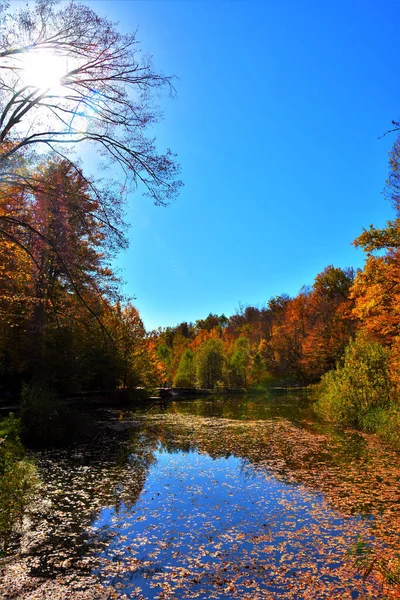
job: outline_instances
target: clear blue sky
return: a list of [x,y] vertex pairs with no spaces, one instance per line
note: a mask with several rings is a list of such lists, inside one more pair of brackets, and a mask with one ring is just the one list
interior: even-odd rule
[[90,2],[95,10],[118,22],[125,32],[138,27],[143,50],[152,54],[157,69],[176,76],[177,98],[160,101],[166,118],[156,129],[159,148],[171,147],[179,156],[185,185],[178,200],[167,208],[157,208],[138,194],[131,196],[127,217],[130,224],[130,249],[118,258],[128,294],[137,296],[135,302],[148,329],[204,318],[210,312],[232,314],[240,303],[263,306],[270,297],[284,292],[294,296],[304,284],[312,284],[315,275],[328,265],[362,267],[363,253],[350,245],[354,238],[371,223],[381,227],[393,212],[381,194],[387,174],[387,157],[394,137],[379,138],[400,115],[400,80],[398,72],[398,25],[400,21],[400,2],[396,0],[321,0],[231,1],[164,0]]

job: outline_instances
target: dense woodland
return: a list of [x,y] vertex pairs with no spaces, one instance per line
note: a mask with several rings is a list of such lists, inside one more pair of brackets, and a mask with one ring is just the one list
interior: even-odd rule
[[395,211],[395,218],[382,231],[370,226],[353,243],[366,251],[365,269],[357,271],[329,266],[317,275],[312,286],[303,287],[295,298],[284,295],[273,298],[262,308],[245,306],[229,317],[210,314],[207,318],[147,333],[137,310],[122,298],[120,282],[110,266],[112,257],[126,245],[122,231],[103,218],[104,207],[86,179],[65,160],[53,157],[40,165],[27,186],[3,184],[1,190],[1,252],[0,344],[2,392],[17,397],[24,383],[41,382],[59,393],[123,388],[167,386],[215,388],[227,386],[257,389],[279,384],[306,384],[318,382],[325,373],[343,364],[346,348],[364,347],[363,352],[380,352],[379,368],[384,368],[387,397],[393,398],[400,383],[399,295],[400,291],[400,183],[399,179],[400,145],[397,140],[390,155],[390,172],[385,192]]

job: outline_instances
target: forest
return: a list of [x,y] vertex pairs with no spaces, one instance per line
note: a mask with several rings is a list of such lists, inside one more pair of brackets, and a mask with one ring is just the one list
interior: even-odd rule
[[295,298],[283,295],[270,299],[264,308],[243,306],[229,318],[212,314],[194,324],[185,323],[150,334],[149,338],[159,360],[159,368],[169,385],[188,387],[197,385],[208,388],[231,386],[255,391],[275,386],[312,385],[316,395],[318,412],[329,420],[370,432],[375,432],[397,445],[400,427],[400,146],[399,138],[394,143],[389,158],[389,174],[384,190],[384,198],[392,204],[395,217],[379,230],[372,225],[352,242],[366,253],[363,269],[327,267],[316,276],[313,285],[303,287]]

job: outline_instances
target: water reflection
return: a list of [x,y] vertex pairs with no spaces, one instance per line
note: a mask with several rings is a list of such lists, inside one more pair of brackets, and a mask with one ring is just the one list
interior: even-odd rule
[[[375,549],[390,557],[399,547],[400,473],[398,455],[379,443],[375,438],[326,426],[316,419],[308,395],[299,391],[289,394],[281,391],[265,397],[220,397],[147,404],[134,411],[107,411],[97,414],[99,435],[92,443],[66,451],[47,451],[36,453],[45,485],[39,507],[24,542],[25,579],[46,597],[75,598],[125,597],[140,598],[270,598],[378,597],[381,584],[377,576],[365,582],[355,571],[347,551],[360,539],[373,543]],[[29,598],[7,572],[4,581],[5,597]]]
[[281,417],[297,423],[309,419],[315,420],[316,416],[313,411],[308,390],[289,391],[282,389],[268,392],[262,395],[245,395],[232,397],[225,395],[204,397],[197,399],[166,400],[154,403],[149,412],[159,413],[161,409],[170,414],[194,415],[211,418],[222,418],[240,420],[263,420]]
[[[273,477],[253,469],[248,461],[232,456],[228,458],[214,458],[194,451],[170,453],[163,448],[156,452],[156,459],[151,468],[144,488],[134,509],[119,512],[103,511],[93,525],[92,532],[107,527],[115,533],[113,541],[102,554],[99,570],[108,573],[103,583],[130,596],[136,594],[147,599],[168,597],[185,598],[193,597],[210,598],[216,594],[218,598],[279,596],[296,597],[307,592],[314,577],[318,574],[318,589],[344,595],[348,582],[343,583],[342,560],[348,549],[347,542],[354,532],[347,521],[324,507],[321,498],[278,481]],[[357,598],[359,582],[356,577],[351,586]],[[118,568],[112,568],[117,560]]]

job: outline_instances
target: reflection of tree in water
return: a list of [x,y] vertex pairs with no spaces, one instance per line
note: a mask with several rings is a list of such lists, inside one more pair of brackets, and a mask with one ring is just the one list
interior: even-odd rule
[[242,420],[261,420],[279,417],[283,417],[295,422],[311,416],[313,413],[310,405],[309,394],[306,390],[299,390],[294,393],[283,390],[276,390],[260,395],[245,395],[232,397],[228,395],[203,397],[198,399],[171,401],[166,405],[166,413],[195,415],[207,418],[222,418]]
[[144,440],[139,430],[130,425],[124,427],[125,423],[112,422],[107,426],[102,428],[98,436],[92,443],[61,450],[49,450],[38,453],[39,470],[44,483],[43,496],[44,500],[39,506],[31,525],[28,553],[31,575],[41,577],[53,577],[72,568],[78,571],[86,572],[91,570],[93,563],[88,557],[107,545],[110,540],[110,533],[106,527],[93,535],[88,528],[101,509],[108,506],[113,507],[117,514],[122,506],[129,508],[135,504],[143,488],[148,469],[154,459],[153,451],[158,443],[154,440],[152,448],[148,439]]
[[[193,402],[193,415],[189,415],[190,403],[185,401],[181,407],[177,401],[172,406],[172,410],[163,415],[147,416],[143,421],[143,434],[153,446],[157,440],[164,450],[171,453],[196,451],[207,454],[213,458],[227,458],[233,455],[243,459],[247,472],[250,468],[266,472],[289,484],[303,484],[323,493],[333,508],[342,510],[346,514],[379,514],[392,506],[400,477],[398,454],[387,448],[373,437],[329,427],[307,421],[304,426],[298,426],[299,407],[295,420],[279,418],[264,420],[243,420],[209,417],[210,406],[205,403],[205,416],[200,415],[200,402]],[[243,410],[243,402],[239,398],[237,411]],[[227,407],[227,412],[232,413],[232,408]],[[301,411],[308,415],[304,406]]]
[[[260,474],[322,493],[330,505],[344,514],[371,514],[377,517],[375,524],[375,539],[379,538],[395,549],[399,533],[399,512],[395,494],[400,476],[397,456],[370,437],[328,428],[311,421],[306,403],[296,406],[289,417],[287,408],[281,407],[277,417],[262,420],[256,418],[258,408],[265,415],[272,407],[257,407],[263,401],[238,399],[236,408],[228,398],[226,407],[222,406],[223,398],[216,403],[207,399],[201,401],[171,402],[163,412],[147,405],[145,410],[122,414],[111,412],[101,427],[99,436],[91,443],[63,451],[44,451],[37,454],[42,477],[45,482],[43,494],[52,504],[40,508],[32,525],[33,534],[28,549],[30,573],[33,578],[43,576],[48,578],[75,573],[78,579],[91,572],[91,586],[100,582],[96,577],[107,577],[114,567],[122,569],[120,577],[137,577],[143,569],[154,569],[158,562],[152,559],[144,562],[129,551],[119,563],[125,530],[118,530],[118,511],[122,513],[121,523],[125,522],[124,510],[132,514],[157,451],[174,454],[196,452],[209,455],[211,459],[241,457],[240,474],[250,480]],[[250,410],[251,418],[240,418],[246,406]],[[107,564],[107,555],[114,545],[115,553]],[[223,413],[216,418],[210,415],[217,410]],[[165,507],[161,506],[159,514],[165,516]],[[89,526],[96,521],[94,532]],[[300,426],[303,417],[308,421]],[[197,491],[200,497],[204,490]],[[179,457],[171,458],[179,462]]]

